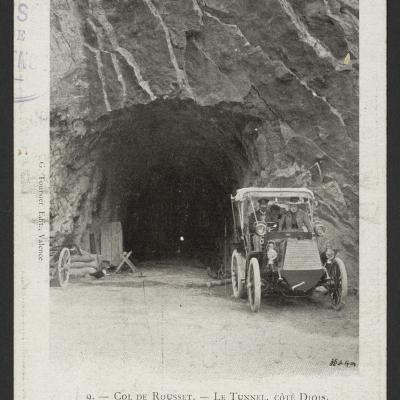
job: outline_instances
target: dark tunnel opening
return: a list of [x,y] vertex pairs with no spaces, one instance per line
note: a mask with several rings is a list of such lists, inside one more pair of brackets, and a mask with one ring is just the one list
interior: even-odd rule
[[222,254],[226,233],[230,221],[229,214],[230,210],[229,189],[234,187],[237,182],[230,178],[224,187],[211,176],[206,174],[170,166],[166,169],[159,166],[151,169],[143,182],[140,193],[128,202],[124,226],[126,246],[133,249],[138,258],[156,258],[180,254],[206,260]]
[[180,255],[196,258],[209,263],[221,263],[230,236],[232,222],[230,196],[235,190],[246,182],[254,157],[249,132],[253,131],[258,122],[255,118],[239,112],[233,112],[227,107],[201,107],[192,102],[170,101],[157,101],[146,106],[140,105],[113,115],[106,125],[107,129],[100,132],[101,138],[96,145],[98,158],[96,163],[105,176],[105,197],[99,212],[100,220],[120,220],[123,228],[124,248],[133,250],[135,257],[140,260],[169,257]]

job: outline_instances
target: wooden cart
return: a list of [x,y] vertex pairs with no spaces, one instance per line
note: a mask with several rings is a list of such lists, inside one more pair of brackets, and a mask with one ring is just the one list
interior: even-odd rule
[[70,249],[64,246],[59,253],[58,260],[57,259],[57,255],[58,251],[57,250],[53,252],[53,255],[50,255],[50,282],[53,286],[62,287],[66,287],[69,281],[70,263],[71,258]]

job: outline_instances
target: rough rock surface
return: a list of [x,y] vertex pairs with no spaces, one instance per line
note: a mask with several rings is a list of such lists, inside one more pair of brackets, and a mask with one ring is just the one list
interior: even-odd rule
[[[223,156],[238,166],[233,173],[239,185],[310,186],[320,200],[319,217],[327,224],[328,232],[342,250],[353,281],[357,280],[358,268],[358,2],[354,0],[265,0],[256,2],[244,0],[133,0],[129,1],[93,0],[52,0],[51,21],[51,98],[52,194],[51,217],[53,242],[60,244],[68,237],[79,237],[87,227],[101,217],[100,209],[113,213],[115,190],[108,190],[105,183],[113,170],[115,182],[124,170],[137,171],[124,147],[134,136],[156,131],[162,136],[175,131],[176,140],[182,140],[181,126],[193,132],[191,147],[200,147],[200,138],[216,149],[226,146]],[[119,164],[104,148],[112,148],[127,160],[118,176],[115,169]],[[170,127],[169,132],[150,124],[154,115],[165,115],[160,123]],[[205,150],[197,158],[213,159]],[[241,151],[235,150],[234,142],[240,141]],[[118,137],[125,140],[117,149]],[[106,159],[112,162],[104,169]],[[315,163],[320,161],[321,173]],[[150,120],[140,117],[147,114]],[[219,167],[211,161],[212,168]]]

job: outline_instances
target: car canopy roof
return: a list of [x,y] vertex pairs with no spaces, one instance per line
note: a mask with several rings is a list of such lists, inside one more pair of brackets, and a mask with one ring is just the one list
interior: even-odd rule
[[306,188],[282,188],[252,187],[237,189],[236,195],[231,197],[235,201],[243,201],[249,199],[249,198],[256,199],[267,197],[274,198],[279,198],[300,197],[309,199],[314,201],[314,195],[312,191]]

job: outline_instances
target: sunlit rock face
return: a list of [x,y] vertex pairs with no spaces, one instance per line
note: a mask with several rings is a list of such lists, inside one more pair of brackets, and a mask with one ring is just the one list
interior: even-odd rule
[[[167,161],[169,168],[191,169],[210,181],[219,174],[227,175],[219,194],[233,192],[236,186],[250,185],[269,186],[308,186],[315,192],[320,204],[318,212],[349,266],[351,279],[356,280],[358,273],[358,2],[353,0],[267,0],[263,1],[231,0],[142,0],[119,1],[102,0],[53,0],[51,16],[51,59],[52,71],[51,100],[52,170],[51,181],[53,194],[51,212],[53,241],[59,244],[69,236],[78,240],[86,229],[108,218],[123,218],[132,199],[127,193],[139,192],[148,167],[157,169],[166,162],[163,152],[155,149],[162,142],[177,158]],[[154,149],[150,165],[142,156],[149,147]],[[109,172],[122,165],[118,178],[111,179]],[[154,142],[147,143],[146,138],[154,132]],[[183,157],[182,148],[195,157]],[[130,154],[141,161],[135,164]],[[118,164],[115,154],[122,154]],[[125,193],[126,200],[122,201],[120,193]]]

